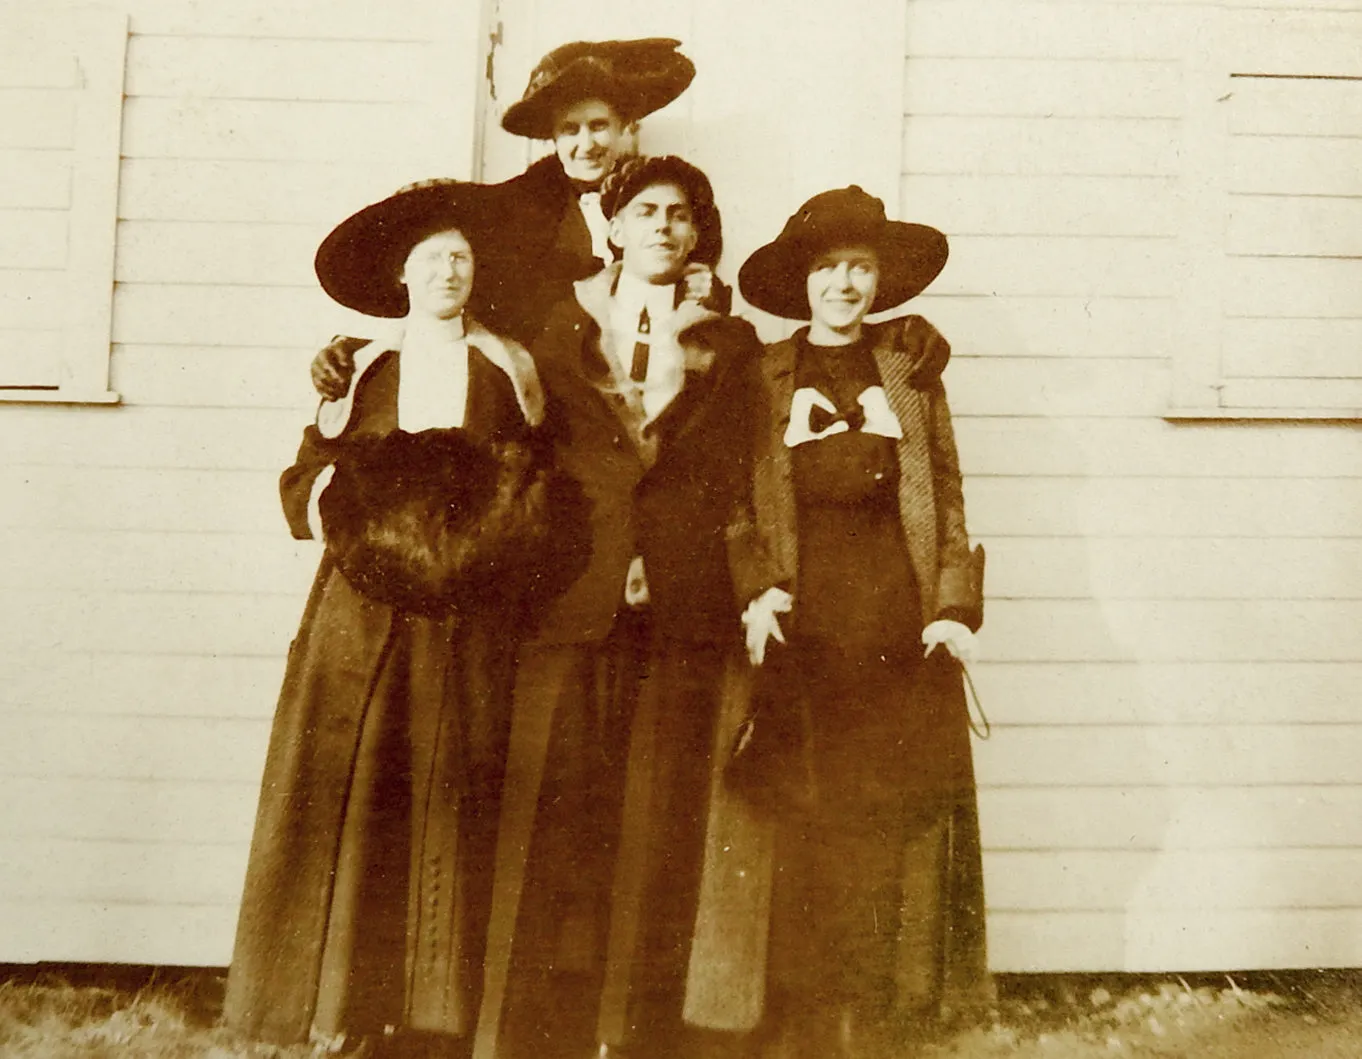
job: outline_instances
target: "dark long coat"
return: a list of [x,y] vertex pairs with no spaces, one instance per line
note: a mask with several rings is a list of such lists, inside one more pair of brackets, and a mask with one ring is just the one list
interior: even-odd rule
[[[916,316],[871,327],[875,358],[888,400],[904,432],[898,444],[900,518],[921,599],[923,624],[947,614],[976,628],[982,619],[982,557],[970,553],[958,459],[945,392],[939,381],[919,391],[908,380],[931,344],[945,341],[926,320]],[[737,1028],[750,1027],[760,1009],[765,971],[766,923],[760,917],[769,907],[773,849],[770,834],[731,804],[726,815],[711,822],[687,1013],[696,1023]],[[908,849],[905,863],[918,871],[944,848],[948,861],[941,868],[942,890],[928,897],[946,899],[944,948],[936,972],[925,979],[918,973],[920,954],[902,951],[901,1003],[909,1007],[931,1002],[947,1008],[974,1005],[989,992],[984,945],[982,877],[978,829],[962,691],[958,678],[935,691],[951,698],[949,711],[957,728],[946,741],[965,755],[943,774],[958,792],[940,830],[926,837],[920,850]],[[744,602],[777,584],[797,595],[799,543],[792,460],[784,440],[794,388],[795,339],[769,345],[761,362],[763,414],[758,422],[752,511],[733,525],[730,534],[735,583]]]
[[[874,339],[874,355],[886,394],[905,435],[898,443],[900,519],[920,592],[924,625],[936,619],[943,610],[961,615],[959,619],[976,628],[982,620],[982,587],[967,533],[959,463],[949,409],[939,379],[929,389],[915,389],[908,380],[928,344],[945,341],[927,320],[915,316],[868,327]],[[744,601],[777,583],[795,593],[798,580],[798,540],[791,456],[784,440],[793,393],[796,342],[793,338],[768,346],[761,362],[763,405],[768,411],[766,421],[759,426],[753,498],[756,519],[733,527],[734,576]]]
[[[497,890],[488,941],[489,969],[476,1056],[494,1056],[524,875],[557,705],[575,696],[550,685],[553,672],[579,672],[578,660],[591,658],[616,629],[627,572],[635,555],[643,558],[650,597],[649,673],[632,720],[618,861],[615,866],[610,939],[598,1039],[619,1045],[635,989],[635,931],[647,932],[657,907],[650,896],[658,858],[656,838],[675,824],[689,836],[703,823],[709,796],[711,731],[732,661],[741,657],[741,629],[726,548],[727,529],[750,489],[753,404],[761,346],[750,323],[731,317],[709,317],[681,331],[678,338],[692,368],[681,391],[650,428],[641,430],[618,394],[599,384],[606,369],[600,350],[611,295],[620,270],[617,264],[577,284],[574,298],[555,309],[533,349],[547,397],[545,431],[552,441],[558,468],[579,481],[592,505],[590,566],[555,602],[522,653],[509,758],[506,801],[497,859]],[[694,722],[701,745],[680,746],[667,725],[683,720]],[[667,851],[698,872],[700,842]],[[666,812],[685,815],[659,821],[655,814],[666,797],[678,798]],[[671,975],[678,994],[684,966]],[[602,821],[601,832],[610,832],[620,822]],[[667,913],[688,903],[681,897]],[[644,970],[647,985],[658,980]]]
[[640,452],[648,440],[634,436],[618,408],[620,397],[604,393],[590,380],[606,368],[595,351],[620,267],[615,264],[577,285],[575,297],[557,307],[532,350],[548,397],[545,424],[560,468],[581,483],[592,504],[592,557],[589,567],[556,602],[537,629],[536,643],[601,641],[609,632],[621,603],[621,589],[633,556],[643,557],[651,599],[650,607],[655,634],[670,641],[732,642],[739,631],[726,547],[726,529],[738,498],[749,492],[752,469],[749,425],[758,386],[757,368],[761,346],[750,323],[734,317],[713,316],[683,331],[679,339],[705,361],[703,369],[690,373],[682,391],[647,431],[655,444],[655,457]]
[[577,193],[554,154],[534,162],[525,172],[490,188],[487,209],[492,220],[494,237],[479,249],[478,278],[473,297],[474,312],[494,331],[504,334],[528,347],[536,340],[554,306],[572,298],[574,282],[593,275],[604,263],[593,255],[590,233],[576,201]]
[[[289,657],[272,728],[224,1007],[225,1021],[243,1035],[286,1045],[306,1041],[310,1034],[376,1033],[389,1024],[456,1035],[470,1031],[481,977],[480,891],[490,891],[489,862],[495,831],[515,644],[498,621],[470,622],[412,612],[357,592],[327,553],[323,558]],[[311,537],[305,510],[320,473],[362,437],[383,436],[396,428],[397,357],[387,352],[357,375],[345,424],[335,437],[309,426],[296,462],[281,478],[281,496],[295,537]],[[514,396],[502,395],[499,414],[513,434],[525,429]],[[534,393],[533,368],[523,348],[512,355]],[[470,421],[479,391],[470,381]]]

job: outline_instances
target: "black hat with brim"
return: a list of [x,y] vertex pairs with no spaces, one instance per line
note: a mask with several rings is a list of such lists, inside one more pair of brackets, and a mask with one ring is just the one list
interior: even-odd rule
[[515,135],[542,140],[552,139],[555,117],[564,109],[584,100],[598,98],[610,104],[624,121],[635,121],[669,104],[684,92],[696,74],[693,62],[675,50],[681,42],[667,37],[625,41],[577,42],[562,45],[544,57],[532,72],[521,100],[511,105],[502,117],[502,128]]
[[738,283],[743,298],[758,309],[786,319],[805,320],[811,317],[806,280],[816,257],[836,247],[865,245],[875,250],[879,261],[879,279],[876,297],[870,312],[880,312],[900,305],[923,291],[942,272],[948,257],[948,240],[942,232],[927,225],[887,220],[883,202],[855,185],[815,195],[788,219],[778,238],[752,252],[739,270]]
[[458,230],[465,236],[477,257],[489,221],[486,190],[480,185],[451,181],[402,191],[362,209],[341,223],[323,240],[315,256],[314,268],[324,290],[335,302],[369,316],[396,318],[405,316],[409,310],[408,293],[398,277],[411,250],[424,239],[441,231]]
[[633,157],[622,160],[603,182],[601,193],[602,213],[610,219],[646,188],[660,184],[673,185],[686,192],[698,238],[688,260],[712,266],[716,265],[722,253],[722,226],[711,183],[703,171],[675,155]]

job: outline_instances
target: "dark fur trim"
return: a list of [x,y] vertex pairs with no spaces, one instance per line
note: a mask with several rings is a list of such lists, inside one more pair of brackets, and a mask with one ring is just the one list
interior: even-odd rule
[[381,438],[356,440],[337,462],[334,477],[319,501],[327,547],[343,573],[359,591],[377,600],[421,613],[473,617],[496,614],[524,621],[570,584],[589,559],[588,505],[576,483],[542,467],[531,446],[515,442],[479,443],[459,430],[432,430],[414,434],[396,431]]

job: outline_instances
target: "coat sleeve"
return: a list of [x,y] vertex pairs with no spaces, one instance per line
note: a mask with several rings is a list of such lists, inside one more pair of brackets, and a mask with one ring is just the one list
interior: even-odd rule
[[762,348],[754,336],[750,362],[742,366],[745,376],[745,402],[741,413],[745,417],[746,473],[726,530],[726,541],[729,567],[737,603],[741,609],[768,588],[780,585],[786,580],[786,574],[780,570],[768,538],[765,521],[758,518],[756,508],[757,478],[769,472],[771,423],[774,412],[771,392],[759,364]]
[[313,539],[315,535],[309,523],[309,507],[317,490],[326,484],[321,475],[337,458],[340,442],[323,437],[314,424],[306,428],[294,463],[281,474],[280,491],[283,511],[293,537],[300,540]]
[[983,550],[981,546],[971,552],[966,524],[962,480],[951,418],[944,385],[939,381],[928,390],[930,414],[929,433],[936,508],[939,563],[938,586],[938,616],[959,621],[976,631],[982,623],[982,586]]

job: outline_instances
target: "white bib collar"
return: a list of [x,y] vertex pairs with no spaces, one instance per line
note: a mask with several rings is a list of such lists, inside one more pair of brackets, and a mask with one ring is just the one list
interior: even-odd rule
[[411,434],[427,429],[463,427],[466,415],[469,378],[469,349],[462,317],[457,321],[458,327],[452,329],[443,322],[431,321],[424,317],[408,317],[399,348],[398,427]]

